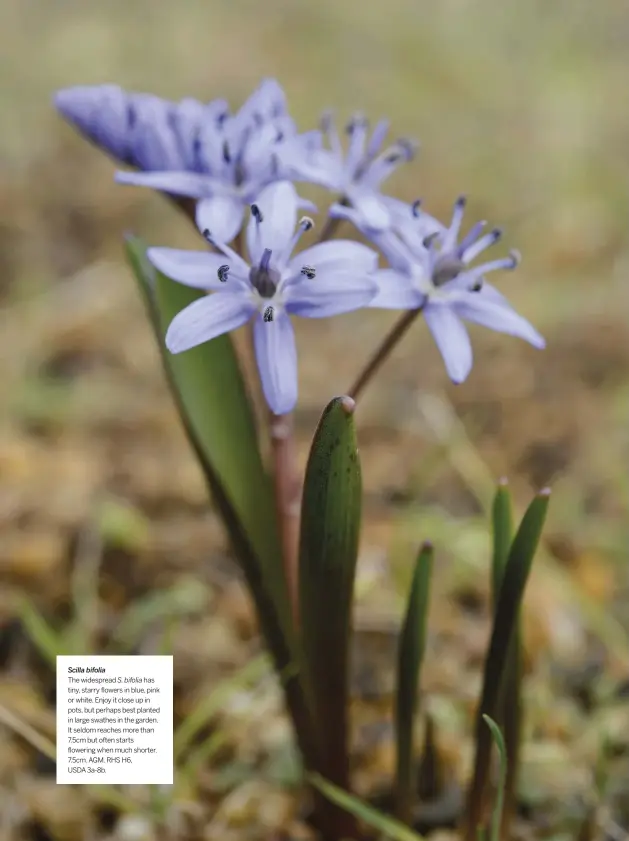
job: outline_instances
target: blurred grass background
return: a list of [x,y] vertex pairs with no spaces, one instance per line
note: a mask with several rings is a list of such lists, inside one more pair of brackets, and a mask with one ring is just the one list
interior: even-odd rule
[[[247,606],[222,573],[226,548],[218,524],[204,515],[205,491],[170,404],[141,306],[123,260],[121,234],[130,229],[156,244],[186,246],[198,242],[183,219],[157,194],[113,184],[114,165],[67,128],[50,104],[57,87],[108,82],[174,99],[226,97],[237,108],[264,76],[275,76],[285,87],[292,112],[304,131],[331,105],[343,120],[359,108],[375,119],[390,116],[393,136],[412,135],[421,141],[420,157],[387,184],[388,191],[409,200],[421,197],[428,212],[447,220],[457,194],[469,194],[468,225],[482,217],[505,228],[505,242],[523,252],[523,265],[496,283],[549,340],[543,354],[507,337],[472,328],[477,364],[463,387],[448,385],[441,361],[421,324],[397,352],[365,399],[360,418],[367,499],[363,568],[368,583],[383,560],[392,565],[394,580],[407,581],[409,545],[428,536],[460,561],[455,576],[484,589],[487,552],[484,513],[493,477],[509,474],[521,502],[546,481],[554,485],[547,555],[576,583],[578,594],[557,584],[569,606],[560,608],[544,577],[532,591],[532,649],[577,651],[592,634],[614,651],[622,673],[626,659],[629,423],[629,107],[627,103],[629,10],[622,2],[449,0],[265,2],[181,0],[173,5],[140,0],[43,3],[31,0],[4,0],[0,7],[0,109],[0,406],[0,580],[1,661],[8,677],[0,683],[0,702],[15,705],[16,681],[32,699],[34,720],[43,731],[52,729],[50,700],[23,645],[15,597],[25,592],[57,622],[67,621],[79,537],[96,522],[101,539],[98,596],[104,617],[94,631],[97,651],[124,609],[155,589],[173,586],[190,573],[205,585],[228,634],[201,615],[183,626],[175,643],[179,685],[201,692],[249,655],[238,641],[254,637]],[[321,406],[347,385],[395,315],[369,311],[318,323],[299,322],[302,457]],[[10,793],[15,768],[31,767],[7,746],[0,758]],[[105,493],[123,502],[123,519],[104,519],[101,500]],[[371,622],[382,606],[372,599],[361,621]],[[588,619],[582,628],[571,613],[577,600]],[[150,651],[156,640],[147,631],[138,650]]]

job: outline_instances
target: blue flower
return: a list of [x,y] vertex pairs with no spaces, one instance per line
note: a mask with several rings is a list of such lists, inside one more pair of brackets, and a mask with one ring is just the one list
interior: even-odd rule
[[514,311],[504,296],[485,281],[485,274],[499,269],[514,270],[519,262],[519,254],[513,250],[508,256],[474,266],[469,265],[482,252],[502,237],[498,228],[483,234],[485,222],[478,223],[458,242],[466,200],[462,197],[456,201],[450,226],[433,229],[440,223],[418,211],[418,233],[405,225],[399,231],[399,235],[391,233],[379,236],[375,240],[387,258],[392,268],[381,270],[375,275],[380,289],[369,307],[393,309],[421,309],[453,382],[460,383],[467,378],[473,363],[471,341],[462,320],[468,320],[497,331],[519,337],[542,350],[546,342],[530,323]]
[[389,125],[387,120],[378,121],[370,137],[368,120],[360,115],[355,116],[346,127],[349,140],[346,151],[342,144],[336,127],[330,115],[325,114],[321,125],[323,136],[327,138],[328,148],[321,145],[310,149],[308,155],[297,156],[296,160],[289,161],[291,176],[296,181],[305,180],[325,187],[340,194],[344,199],[344,204],[334,204],[330,210],[330,217],[350,219],[360,229],[377,232],[390,230],[397,220],[408,214],[408,205],[400,200],[383,195],[380,191],[381,184],[404,162],[410,161],[414,156],[416,144],[406,139],[401,139],[382,149]]
[[[265,186],[286,177],[282,167],[282,157],[289,149],[291,160],[299,159],[320,143],[317,131],[298,136],[295,124],[287,113],[284,92],[275,80],[265,80],[235,115],[229,115],[225,110],[201,125],[198,141],[206,166],[202,171],[181,168],[177,170],[138,173],[132,172],[117,173],[116,179],[120,183],[144,186],[199,200],[196,209],[196,222],[201,230],[210,229],[215,237],[222,241],[231,242],[241,228],[245,211]],[[309,203],[303,202],[302,206],[314,207]]]
[[203,234],[219,253],[188,251],[166,248],[149,248],[147,257],[163,273],[176,281],[215,293],[195,301],[175,316],[166,333],[166,346],[173,353],[182,352],[241,326],[252,319],[255,351],[264,394],[271,410],[278,415],[290,412],[296,404],[298,391],[297,360],[294,334],[289,315],[323,318],[351,311],[367,305],[378,290],[372,276],[377,267],[378,254],[365,246],[351,241],[335,240],[314,245],[293,256],[294,249],[303,233],[312,227],[312,220],[304,217],[297,226],[298,196],[291,182],[281,181],[265,187],[252,208],[246,235],[249,264],[209,230]]
[[206,172],[210,169],[199,142],[200,127],[227,112],[227,104],[220,99],[207,105],[190,98],[175,103],[150,94],[129,92],[116,85],[66,87],[55,94],[54,101],[57,110],[87,138],[123,163],[145,171],[162,170],[186,170],[194,172]]

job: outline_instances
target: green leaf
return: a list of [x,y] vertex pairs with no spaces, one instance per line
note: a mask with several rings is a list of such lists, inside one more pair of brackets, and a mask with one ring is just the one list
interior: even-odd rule
[[423,837],[395,819],[383,814],[366,803],[316,774],[311,774],[308,778],[312,785],[328,799],[337,806],[345,810],[359,820],[372,827],[386,838],[396,841],[423,841]]
[[505,567],[513,539],[513,520],[511,498],[506,480],[500,480],[494,498],[492,509],[493,543],[492,570],[492,593],[495,607]]
[[[294,663],[294,643],[287,589],[281,561],[281,551],[270,478],[264,469],[258,445],[253,412],[230,336],[224,335],[181,354],[171,355],[164,346],[164,334],[174,315],[203,294],[171,280],[155,270],[146,258],[146,248],[139,239],[129,236],[126,240],[127,253],[154,331],[166,376],[188,439],[202,468],[216,506],[224,523],[255,602],[263,634],[270,649],[278,672],[286,673]],[[288,705],[302,751],[307,759],[314,755],[309,714],[299,675],[294,673],[284,685]]]
[[[362,483],[354,419],[354,401],[345,396],[331,401],[324,411],[314,435],[306,470],[302,503],[299,566],[299,610],[306,681],[316,722],[321,763],[318,768],[333,782],[346,788],[349,782],[348,712],[351,612],[360,532]],[[353,827],[345,825],[343,832],[350,835]]]
[[508,764],[507,749],[500,729],[496,723],[487,715],[482,715],[483,719],[489,728],[499,754],[499,777],[496,795],[496,799],[493,811],[490,837],[490,841],[500,841],[500,835]]
[[472,781],[469,789],[465,828],[465,838],[469,841],[475,839],[484,814],[486,790],[490,771],[491,736],[484,724],[483,714],[496,720],[501,700],[501,694],[510,662],[509,658],[517,625],[520,608],[528,578],[541,535],[547,511],[550,491],[545,489],[535,497],[526,511],[511,547],[501,583],[484,672],[482,693],[476,723],[476,752]]
[[405,823],[410,824],[414,799],[416,791],[414,767],[414,725],[418,702],[418,683],[426,642],[429,590],[433,560],[432,544],[424,543],[419,551],[414,570],[408,602],[399,642],[396,705],[396,717],[397,767],[395,787],[395,812],[398,818]]
[[[506,774],[502,827],[502,837],[509,837],[510,822],[515,811],[517,795],[517,781],[522,733],[521,662],[522,657],[521,622],[518,616],[509,652],[500,705],[496,712],[496,720],[503,728],[506,747],[510,760]],[[503,576],[513,538],[513,524],[512,503],[506,480],[499,481],[492,508],[493,542],[492,573],[493,604],[495,612]]]

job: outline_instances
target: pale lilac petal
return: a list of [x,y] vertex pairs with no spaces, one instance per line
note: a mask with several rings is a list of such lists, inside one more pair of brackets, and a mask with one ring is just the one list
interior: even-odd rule
[[362,219],[361,215],[353,208],[340,203],[334,203],[329,207],[328,214],[331,218],[343,219],[351,222],[354,224],[364,233],[360,227],[360,223]]
[[347,182],[343,159],[326,149],[314,147],[304,150],[298,145],[293,143],[288,146],[282,156],[282,166],[292,180],[299,182],[307,182],[319,185],[333,191],[342,192],[345,188]]
[[424,296],[417,289],[408,275],[391,269],[383,269],[372,275],[379,289],[375,297],[369,304],[369,308],[377,308],[403,310],[416,309],[424,302]]
[[202,298],[194,302],[177,314],[168,327],[165,338],[165,345],[171,353],[178,353],[189,349],[246,324],[256,310],[253,303],[244,296],[233,294],[224,294],[219,292]]
[[264,249],[270,249],[275,258],[284,253],[294,234],[297,221],[297,208],[298,198],[294,185],[288,181],[281,181],[269,185],[261,191],[255,202],[262,216],[262,220],[259,224],[252,213],[247,229],[247,245],[252,264],[258,264]]
[[328,270],[335,267],[352,268],[358,273],[373,271],[377,268],[378,260],[377,252],[363,244],[348,240],[332,240],[314,245],[294,255],[290,261],[288,267],[289,273],[299,273],[303,265],[310,265],[316,269],[318,278],[320,272]]
[[315,214],[318,212],[318,208],[316,204],[310,200],[298,196],[297,205],[297,209],[310,213]]
[[368,305],[378,290],[371,276],[357,274],[353,272],[330,272],[330,274],[317,275],[315,279],[308,279],[287,288],[287,300],[286,310],[302,317],[315,318],[325,318],[352,311]]
[[188,169],[176,130],[176,106],[150,94],[136,93],[130,95],[129,100],[137,115],[130,136],[130,140],[133,158],[132,164],[140,170],[147,172],[178,171],[187,171]]
[[298,390],[297,356],[294,332],[288,315],[277,310],[274,320],[265,322],[260,315],[254,322],[254,344],[257,363],[264,395],[269,406],[274,414],[281,415],[292,411],[297,402]]
[[213,172],[214,162],[206,158],[200,137],[202,126],[213,121],[212,114],[216,104],[206,105],[192,98],[184,98],[174,106],[171,120],[173,129],[184,165],[182,169],[198,172]]
[[424,255],[415,253],[403,239],[392,231],[384,232],[372,232],[370,238],[374,243],[382,252],[389,263],[391,267],[403,273],[409,274],[413,268],[419,264],[424,265],[428,258],[428,252],[424,249]]
[[455,383],[462,383],[468,376],[473,364],[473,357],[471,343],[466,328],[459,318],[447,305],[430,303],[424,310],[424,318],[430,330],[444,361],[450,379]]
[[278,141],[278,129],[274,123],[269,122],[260,126],[249,135],[241,157],[241,164],[245,173],[253,180],[259,184],[265,183],[271,180],[273,176],[273,154],[279,150]]
[[243,105],[238,113],[238,119],[264,121],[283,116],[286,112],[286,96],[280,84],[274,78],[265,78]]
[[116,182],[129,185],[147,187],[176,195],[180,195],[195,198],[199,198],[207,194],[209,181],[206,175],[189,172],[164,171],[160,172],[120,172],[116,173],[115,178]]
[[453,303],[453,308],[460,317],[486,327],[493,330],[518,337],[528,342],[536,348],[543,349],[546,344],[544,339],[531,324],[508,305],[500,304],[482,297],[482,293],[470,293]]
[[436,233],[444,234],[446,230],[443,224],[429,214],[421,210],[417,213],[413,213],[413,206],[393,197],[384,196],[380,197],[390,213],[394,228],[403,234],[412,247],[423,249],[423,242],[425,238]]
[[507,298],[492,285],[484,281],[481,289],[478,293],[474,293],[480,295],[482,300],[486,299],[503,306],[510,306]]
[[388,230],[391,226],[392,218],[386,206],[382,201],[378,193],[371,189],[359,186],[349,186],[346,190],[346,195],[352,206],[359,215],[361,220],[357,227],[375,231]]
[[90,86],[75,86],[57,91],[53,99],[55,107],[66,120],[71,123],[87,138],[113,156],[126,163],[131,163],[130,131],[136,116],[135,111],[131,105],[128,93],[118,86],[106,84]]
[[379,152],[389,130],[390,121],[386,119],[382,119],[376,124],[368,142],[366,155],[370,159],[376,156]]
[[235,238],[242,226],[244,211],[244,204],[235,197],[224,195],[216,195],[209,198],[200,200],[196,207],[196,224],[201,232],[209,230],[213,238],[219,242],[229,243]]
[[[230,265],[227,281],[221,281],[218,276],[218,269],[228,263],[224,255],[203,251],[192,251],[169,248],[155,247],[148,249],[147,254],[148,259],[158,270],[171,279],[191,287],[208,290],[229,291],[233,288],[246,289],[247,266],[243,261],[242,266]],[[239,278],[238,268],[244,276]]]

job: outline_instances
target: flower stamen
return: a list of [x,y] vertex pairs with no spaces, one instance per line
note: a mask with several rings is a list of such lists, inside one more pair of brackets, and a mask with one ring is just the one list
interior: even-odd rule
[[462,258],[467,264],[477,257],[480,253],[496,243],[502,238],[502,229],[496,228],[471,244],[467,246],[461,255],[461,260]]
[[261,257],[259,267],[260,272],[268,273],[270,260],[272,253],[272,249],[265,248]]
[[229,264],[225,264],[220,266],[217,272],[219,281],[223,283],[227,281],[230,269]]
[[306,232],[311,230],[314,226],[314,222],[312,218],[304,215],[300,220],[297,228],[287,246],[282,258],[283,260],[294,251],[302,235]]

